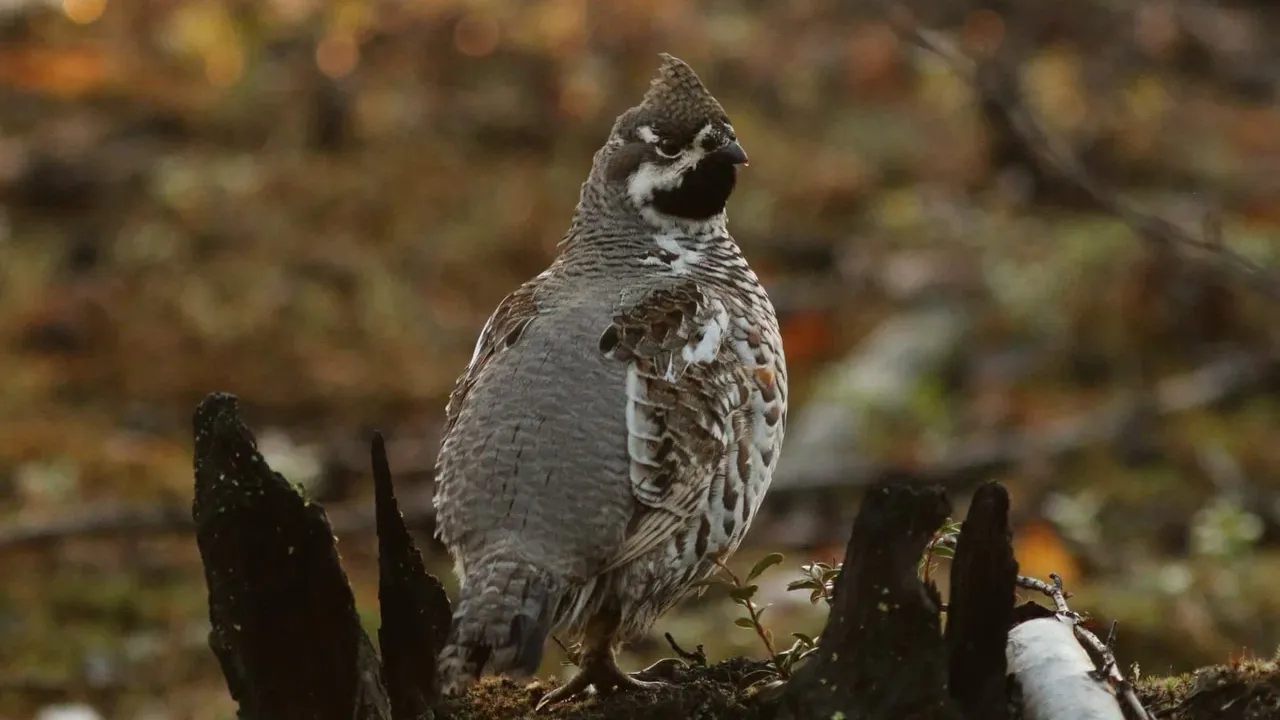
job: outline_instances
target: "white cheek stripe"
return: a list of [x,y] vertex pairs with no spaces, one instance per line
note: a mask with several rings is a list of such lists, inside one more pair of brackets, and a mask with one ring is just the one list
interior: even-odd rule
[[679,172],[672,167],[663,167],[651,162],[644,162],[631,177],[628,182],[628,194],[633,203],[640,207],[652,200],[655,190],[660,189],[671,189],[679,186],[682,179]]
[[[707,123],[695,136],[689,149],[674,163],[664,166],[649,162],[642,163],[628,182],[628,196],[637,205],[643,205],[652,200],[655,190],[673,190],[681,185],[684,173],[698,164],[707,154],[701,143],[713,130],[713,124]],[[636,133],[647,142],[657,142],[657,136],[650,126],[639,126]]]

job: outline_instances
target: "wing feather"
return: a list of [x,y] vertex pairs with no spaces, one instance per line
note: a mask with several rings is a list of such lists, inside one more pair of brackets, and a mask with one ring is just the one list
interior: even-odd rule
[[628,364],[627,387],[627,421],[631,487],[638,506],[622,545],[605,570],[616,568],[643,556],[689,525],[689,519],[703,509],[712,480],[728,456],[732,416],[749,398],[746,374],[729,344],[725,342],[731,317],[723,302],[702,292],[692,280],[654,291],[618,314],[600,338],[601,349],[607,356]]
[[444,432],[446,436],[452,431],[467,395],[473,387],[492,357],[517,343],[523,333],[538,315],[539,311],[536,301],[536,293],[546,273],[530,280],[504,298],[483,326],[467,368],[457,380],[446,407]]

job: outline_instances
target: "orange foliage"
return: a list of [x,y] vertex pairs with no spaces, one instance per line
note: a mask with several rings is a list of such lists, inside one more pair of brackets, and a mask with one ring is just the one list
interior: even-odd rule
[[1015,533],[1014,542],[1015,555],[1018,560],[1020,574],[1045,579],[1052,573],[1056,573],[1062,577],[1065,584],[1069,586],[1081,576],[1079,564],[1051,524],[1041,520],[1035,520],[1025,525]]
[[834,338],[833,319],[828,312],[814,310],[789,314],[781,323],[781,330],[789,364],[793,367],[811,363],[831,352]]
[[47,94],[64,98],[73,98],[97,91],[107,84],[118,82],[120,69],[113,56],[103,46],[87,45],[54,49],[35,47],[0,48],[0,83],[27,92]]

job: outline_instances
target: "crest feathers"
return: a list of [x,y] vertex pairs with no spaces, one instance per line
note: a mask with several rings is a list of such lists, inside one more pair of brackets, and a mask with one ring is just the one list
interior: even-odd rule
[[660,53],[661,64],[644,97],[643,103],[651,106],[668,107],[674,104],[700,105],[719,113],[723,112],[718,103],[703,84],[693,69],[681,59],[667,53]]

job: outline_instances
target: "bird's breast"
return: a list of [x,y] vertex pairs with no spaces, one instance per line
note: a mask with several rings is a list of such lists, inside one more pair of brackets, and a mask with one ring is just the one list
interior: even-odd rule
[[596,306],[551,308],[539,314],[513,346],[492,357],[480,372],[442,446],[440,495],[442,535],[468,541],[482,552],[498,543],[519,547],[536,561],[570,575],[585,575],[620,543],[632,508],[629,486],[624,397],[625,366],[600,356],[597,339],[604,326],[607,311]]

